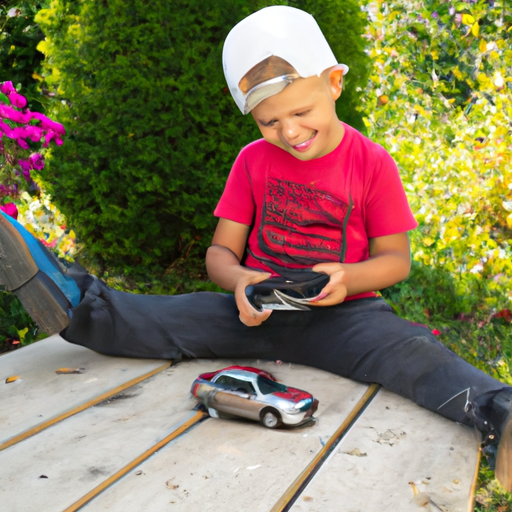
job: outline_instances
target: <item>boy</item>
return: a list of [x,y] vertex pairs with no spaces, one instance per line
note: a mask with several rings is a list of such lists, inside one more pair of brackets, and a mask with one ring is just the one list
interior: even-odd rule
[[[375,382],[453,420],[478,427],[486,445],[496,447],[500,438],[497,474],[504,486],[512,489],[512,480],[507,467],[511,458],[512,420],[507,421],[512,400],[512,389],[476,369],[444,347],[426,328],[396,317],[389,306],[373,292],[405,279],[411,266],[407,231],[416,227],[395,164],[386,151],[337,119],[334,104],[340,95],[347,67],[338,63],[312,16],[291,7],[275,6],[258,11],[238,24],[226,38],[223,57],[226,78],[235,101],[245,115],[250,112],[264,137],[243,149],[234,165],[215,213],[220,219],[205,261],[211,280],[235,294],[203,293],[167,297],[133,295],[112,290],[95,277],[76,270],[70,278],[57,271],[58,277],[81,294],[67,326],[66,310],[71,302],[62,285],[46,278],[56,270],[40,270],[50,257],[30,240],[19,224],[0,216],[0,282],[20,296],[33,316],[43,322],[52,315],[48,309],[42,314],[37,298],[50,305],[64,339],[110,355],[165,358],[208,357],[279,359],[316,367],[365,382]],[[308,312],[256,310],[247,299],[246,288],[278,275],[290,280],[308,279],[321,273],[330,277]],[[11,264],[16,258],[21,262],[15,269]]]

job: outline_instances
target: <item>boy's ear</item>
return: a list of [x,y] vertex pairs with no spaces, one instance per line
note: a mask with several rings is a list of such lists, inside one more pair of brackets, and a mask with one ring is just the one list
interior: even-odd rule
[[328,73],[328,84],[333,100],[336,101],[340,97],[343,87],[343,82],[344,68],[338,65],[336,65],[325,71]]

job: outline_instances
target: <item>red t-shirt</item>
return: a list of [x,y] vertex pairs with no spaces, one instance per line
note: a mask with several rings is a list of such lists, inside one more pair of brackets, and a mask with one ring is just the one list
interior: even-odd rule
[[[261,139],[243,148],[235,161],[222,196],[214,212],[215,216],[251,226],[244,265],[279,275],[279,267],[290,269],[310,268],[319,262],[338,262],[354,263],[366,260],[369,256],[369,239],[409,231],[417,226],[406,197],[395,162],[385,150],[344,123],[345,134],[337,149],[322,157],[306,161],[298,160],[287,152]],[[349,297],[350,299],[376,296],[373,291]]]

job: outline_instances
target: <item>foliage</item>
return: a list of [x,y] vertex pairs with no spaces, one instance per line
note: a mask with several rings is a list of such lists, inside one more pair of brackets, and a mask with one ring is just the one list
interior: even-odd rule
[[[511,385],[512,332],[511,325],[512,273],[511,263],[512,205],[511,135],[512,109],[512,8],[506,0],[469,0],[464,2],[437,0],[393,0],[368,2],[365,6],[370,22],[366,36],[374,66],[364,99],[368,134],[390,151],[399,166],[409,199],[420,225],[412,235],[412,246],[415,263],[409,280],[383,292],[401,313],[413,320],[434,327],[444,343],[477,367]],[[483,462],[477,495],[477,511],[510,511],[511,497],[498,489],[494,476]]]
[[[473,365],[511,385],[512,381],[509,370],[512,365],[512,334],[510,327],[512,313],[508,307],[508,300],[498,293],[484,288],[485,284],[477,276],[471,275],[467,282],[467,287],[464,293],[459,293],[457,279],[444,269],[427,266],[414,260],[409,278],[405,281],[380,292],[399,315],[415,322],[427,325],[431,328],[443,343],[463,357]],[[485,301],[492,297],[498,306],[491,312]]]
[[[200,254],[209,243],[215,222],[212,212],[236,154],[242,146],[260,135],[251,119],[241,116],[230,96],[222,73],[221,54],[223,40],[232,26],[258,7],[283,1],[220,0],[207,6],[200,0],[156,1],[150,6],[141,0],[100,2],[52,0],[48,8],[39,12],[35,18],[47,36],[40,48],[45,54],[45,84],[54,88],[59,101],[54,104],[55,113],[71,134],[63,147],[55,150],[43,175],[50,192],[85,244],[90,255],[118,266],[155,265],[168,266],[180,258]],[[297,0],[288,3],[314,11],[333,44],[334,50],[352,69],[347,78],[346,103],[340,107],[343,118],[357,122],[361,115],[354,108],[366,82],[366,57],[360,35],[365,24],[355,0],[326,0],[320,2]]]
[[500,289],[512,296],[511,283],[512,270],[510,237],[512,233],[512,171],[509,163],[512,152],[511,126],[512,118],[512,50],[510,46],[512,12],[506,3],[484,1],[453,4],[436,0],[425,2],[402,1],[369,4],[368,8],[373,20],[367,35],[375,65],[367,95],[368,129],[372,137],[388,148],[399,164],[411,204],[420,225],[413,238],[414,258],[426,264],[445,268],[458,277],[460,291],[464,289],[469,273],[481,276],[489,290]]
[[487,463],[484,458],[481,464],[478,482],[478,490],[475,497],[476,504],[475,511],[482,512],[509,512],[512,508],[512,494],[505,492],[494,478],[494,471],[489,468]]
[[0,353],[7,351],[32,342],[38,339],[38,328],[29,316],[17,298],[10,294],[0,291]]
[[40,73],[42,61],[44,57],[36,48],[40,41],[44,39],[44,35],[34,21],[34,16],[36,12],[45,6],[47,2],[31,0],[7,0],[0,3],[0,83],[11,80],[19,90],[23,83],[23,93],[28,100],[29,106],[32,110],[41,112],[44,110],[43,106],[47,100],[40,92],[39,83],[42,79]]
[[67,227],[66,219],[52,202],[50,196],[43,190],[40,191],[37,197],[32,196],[27,193],[22,193],[17,202],[19,216],[18,220],[22,225],[48,248],[55,253],[56,257],[72,262],[83,247],[77,240],[75,232]]

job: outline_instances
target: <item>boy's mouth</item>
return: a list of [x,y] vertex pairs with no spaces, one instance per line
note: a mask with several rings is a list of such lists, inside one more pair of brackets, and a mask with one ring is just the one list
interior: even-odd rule
[[314,140],[317,134],[317,132],[315,132],[309,139],[296,145],[292,146],[295,150],[299,152],[303,152],[307,150],[310,147]]

